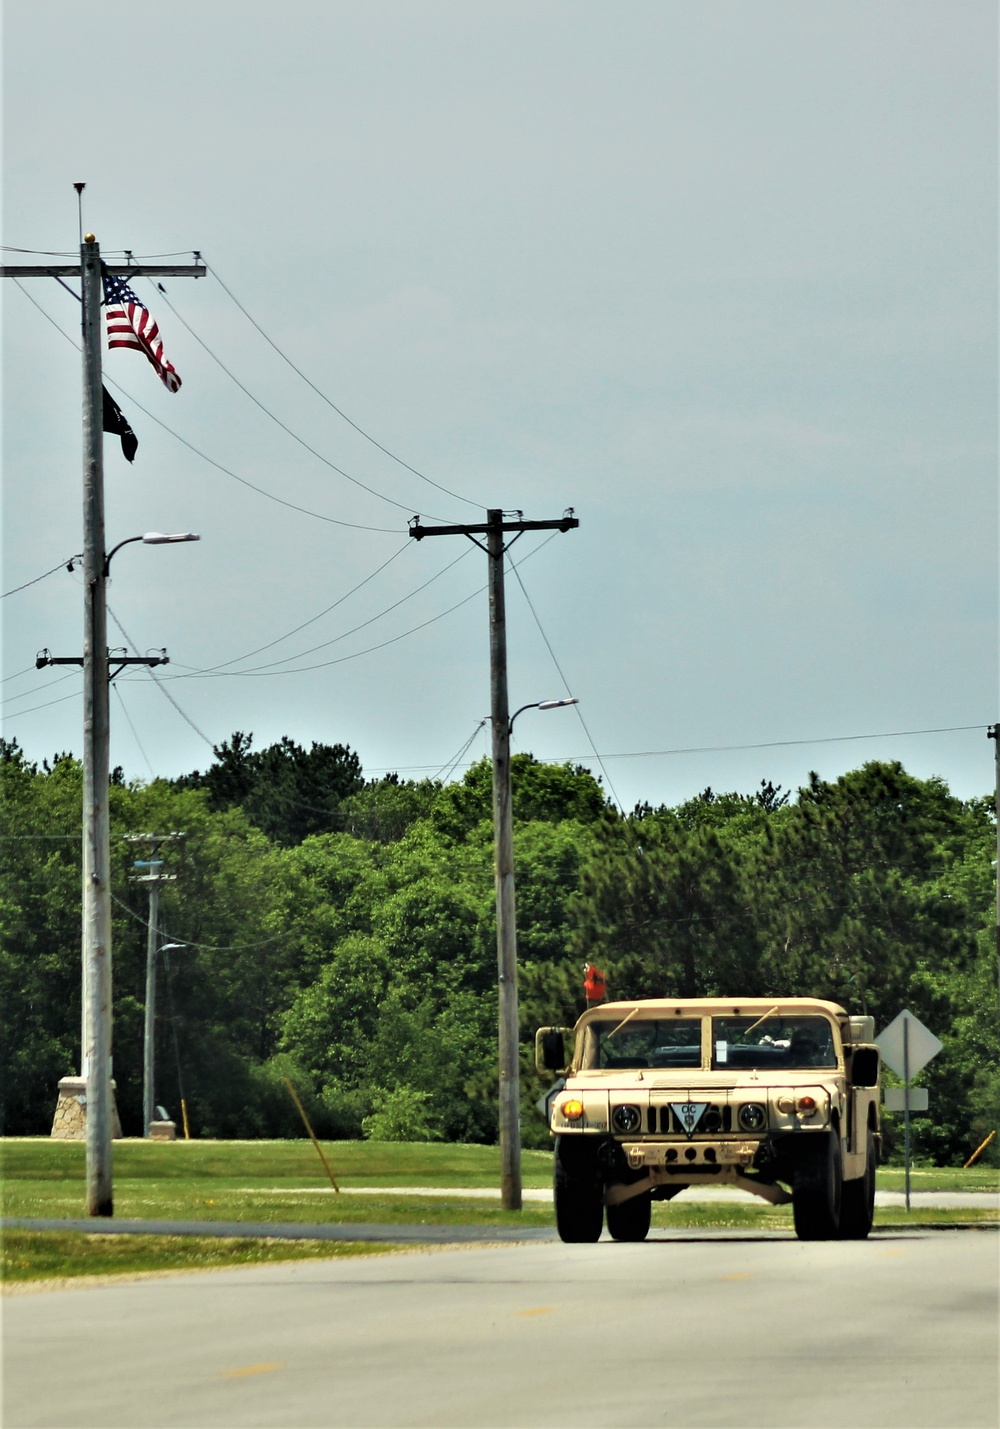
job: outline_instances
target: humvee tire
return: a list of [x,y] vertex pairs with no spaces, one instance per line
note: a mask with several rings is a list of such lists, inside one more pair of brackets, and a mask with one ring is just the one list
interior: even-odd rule
[[869,1129],[867,1136],[865,1172],[863,1177],[843,1183],[839,1235],[841,1239],[863,1239],[867,1237],[873,1225],[876,1167],[876,1152],[873,1132]]
[[606,1206],[607,1229],[614,1240],[638,1242],[645,1239],[650,1229],[652,1199],[648,1192],[620,1204]]
[[803,1148],[804,1153],[796,1169],[793,1184],[793,1218],[796,1235],[801,1240],[837,1239],[839,1233],[842,1197],[842,1164],[838,1133],[831,1132],[815,1135],[816,1147]]
[[593,1142],[575,1137],[557,1136],[555,1145],[553,1183],[556,1224],[560,1239],[567,1243],[596,1242],[601,1236],[604,1214],[602,1185]]

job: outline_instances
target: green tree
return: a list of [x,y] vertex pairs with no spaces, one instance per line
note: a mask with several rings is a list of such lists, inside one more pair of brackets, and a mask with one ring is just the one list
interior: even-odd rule
[[240,806],[253,824],[282,845],[295,845],[308,835],[341,827],[344,820],[341,805],[362,788],[361,764],[356,754],[344,745],[325,745],[314,741],[308,751],[286,737],[260,751],[251,750],[253,736],[239,731],[215,749],[216,761],[203,775],[198,770],[176,782],[178,787],[207,788],[212,809],[219,810]]

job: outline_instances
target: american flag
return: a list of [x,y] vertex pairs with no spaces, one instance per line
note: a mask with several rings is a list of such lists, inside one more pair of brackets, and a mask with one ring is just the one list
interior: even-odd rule
[[181,380],[172,364],[165,359],[157,325],[139,298],[121,277],[106,272],[103,276],[109,350],[118,347],[134,349],[145,354],[168,390],[175,392],[181,387]]

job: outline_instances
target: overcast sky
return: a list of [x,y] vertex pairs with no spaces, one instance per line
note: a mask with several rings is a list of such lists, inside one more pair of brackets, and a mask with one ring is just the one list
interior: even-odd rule
[[[107,255],[204,254],[213,276],[136,282],[184,384],[171,396],[138,353],[107,352],[104,369],[140,440],[133,468],[106,437],[107,544],[150,530],[200,532],[200,545],[124,548],[111,569],[112,644],[169,649],[160,689],[143,670],[115,681],[111,758],[136,779],[203,768],[231,732],[350,744],[369,773],[446,768],[489,709],[486,557],[462,537],[409,541],[406,519],[475,522],[492,505],[548,520],[574,506],[580,529],[551,539],[525,535],[511,553],[538,620],[508,573],[511,705],[573,692],[580,709],[521,715],[515,747],[604,767],[621,804],[676,802],[706,787],[750,791],[765,777],[790,787],[888,757],[969,797],[993,787],[986,725],[997,718],[997,35],[993,0],[838,3],[529,3],[174,0],[171,5],[6,0],[4,15],[4,244],[70,253],[78,242],[74,181],[85,180],[84,221]],[[76,341],[78,304],[52,280],[4,281],[4,592],[43,573],[81,548],[80,358],[29,298]],[[3,601],[5,730],[35,759],[81,748],[80,673],[33,667],[39,648],[69,656],[82,650],[81,573],[60,571]],[[429,484],[360,435],[283,362],[225,290],[328,399]],[[956,727],[952,733],[811,744],[800,740]],[[678,754],[662,751],[772,743],[779,747]],[[488,749],[481,729],[466,757]]]

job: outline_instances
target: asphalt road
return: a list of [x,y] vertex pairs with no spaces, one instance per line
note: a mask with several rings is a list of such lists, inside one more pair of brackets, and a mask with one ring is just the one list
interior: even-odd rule
[[545,1244],[423,1251],[329,1262],[303,1262],[15,1296],[4,1305],[4,1424],[10,1429],[39,1426],[165,1429],[169,1426],[568,1426],[739,1426],[743,1429],[855,1429],[979,1429],[998,1425],[998,1236],[987,1231],[889,1234],[858,1243],[800,1243],[791,1238],[679,1234],[636,1245],[569,1246]]

